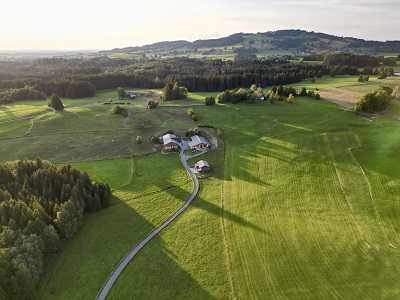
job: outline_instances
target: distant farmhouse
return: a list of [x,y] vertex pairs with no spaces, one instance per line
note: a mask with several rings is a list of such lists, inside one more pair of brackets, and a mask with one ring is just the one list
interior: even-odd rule
[[193,151],[200,151],[209,149],[211,146],[209,142],[203,137],[198,135],[194,135],[188,143],[189,148]]
[[176,135],[172,134],[164,134],[166,135],[162,136],[163,148],[164,150],[169,152],[173,151],[177,151],[179,149],[179,145],[178,138]]
[[130,99],[134,100],[133,99],[137,98],[137,94],[133,91],[126,91],[125,94],[126,94],[126,98]]
[[194,167],[196,172],[201,173],[205,173],[210,171],[210,166],[208,162],[203,160],[202,160],[198,162],[197,162]]

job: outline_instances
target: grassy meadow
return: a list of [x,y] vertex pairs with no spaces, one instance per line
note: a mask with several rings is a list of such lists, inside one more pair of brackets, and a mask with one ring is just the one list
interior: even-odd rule
[[[298,97],[295,103],[219,105],[208,107],[199,104],[209,93],[192,93],[188,101],[171,103],[152,111],[144,110],[144,98],[127,107],[131,112],[128,118],[110,115],[111,106],[101,104],[114,95],[116,91],[103,91],[94,99],[66,100],[66,113],[56,114],[48,110],[44,102],[25,102],[0,108],[0,160],[42,157],[59,163],[70,162],[76,167],[87,172],[96,180],[110,183],[116,197],[110,208],[87,217],[79,234],[67,244],[61,253],[50,258],[36,299],[93,299],[115,264],[142,238],[176,209],[190,192],[191,184],[180,164],[177,155],[160,155],[148,141],[149,137],[167,130],[191,128],[197,125],[186,114],[187,107],[192,105],[201,125],[211,125],[221,130],[223,142],[219,149],[206,155],[213,168],[211,177],[201,181],[201,191],[193,206],[144,249],[127,268],[110,294],[111,299],[398,299],[400,295],[400,217],[400,176],[399,159],[400,147],[399,104],[395,103],[388,114],[379,115],[373,120],[360,117],[331,103]],[[369,83],[359,84],[356,77],[328,77],[295,85],[312,88],[350,90],[361,95],[381,85],[374,77]],[[134,143],[137,135],[146,137],[142,146]],[[398,85],[400,80],[389,79],[382,84]]]

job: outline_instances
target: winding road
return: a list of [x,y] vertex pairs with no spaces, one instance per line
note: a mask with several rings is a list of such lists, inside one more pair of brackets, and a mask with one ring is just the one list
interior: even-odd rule
[[[199,155],[191,156],[186,156],[183,150],[179,154],[181,162],[189,176],[190,176],[193,182],[193,190],[191,194],[180,208],[164,222],[160,226],[155,229],[143,240],[136,245],[134,247],[118,264],[113,271],[109,276],[107,280],[97,295],[95,300],[105,300],[110,292],[113,286],[121,274],[128,265],[133,259],[144,247],[147,244],[153,239],[165,228],[169,225],[188,208],[193,201],[197,195],[199,191],[199,183],[198,179],[195,174],[191,171],[187,161],[192,158]],[[204,153],[200,153],[200,155]]]

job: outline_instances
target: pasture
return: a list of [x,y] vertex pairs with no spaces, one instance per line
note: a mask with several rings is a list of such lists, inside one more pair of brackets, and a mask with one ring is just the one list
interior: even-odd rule
[[[114,92],[106,90],[93,99],[67,100],[67,112],[54,115],[43,103],[29,102],[9,106],[0,110],[0,160],[40,157],[58,162],[72,162],[74,166],[89,173],[96,180],[109,182],[117,198],[110,208],[87,217],[80,233],[68,243],[63,251],[50,259],[36,299],[92,299],[113,267],[128,250],[178,207],[192,187],[175,155],[150,154],[156,151],[146,138],[169,129],[183,129],[197,126],[186,114],[187,107],[192,105],[200,119],[199,123],[222,129],[224,145],[205,157],[214,168],[211,177],[201,181],[201,191],[193,206],[146,248],[128,267],[112,291],[109,299],[266,299],[397,299],[400,295],[400,257],[398,253],[400,245],[400,169],[398,165],[400,149],[399,115],[394,104],[392,112],[396,117],[381,115],[372,121],[358,116],[331,103],[299,97],[295,103],[219,105],[208,107],[198,104],[211,93],[192,93],[188,101],[171,103],[153,111],[146,111],[141,100],[129,106],[131,116],[127,119],[109,114],[110,107],[101,103]],[[358,84],[355,77],[337,77],[302,83],[297,85],[323,89],[336,88],[360,93],[379,85],[375,79],[363,85]],[[136,135],[144,135],[146,142],[139,146],[134,143]]]

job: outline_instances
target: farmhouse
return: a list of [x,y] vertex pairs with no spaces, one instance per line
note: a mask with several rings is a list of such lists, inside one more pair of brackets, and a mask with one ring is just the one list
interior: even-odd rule
[[126,91],[125,93],[127,98],[130,99],[134,99],[138,96],[137,95],[134,91]]
[[209,172],[210,170],[210,166],[208,162],[203,160],[200,161],[195,164],[195,169],[198,173],[202,173]]
[[163,149],[166,151],[177,151],[179,147],[179,144],[177,140],[177,136],[173,134],[166,134],[162,137],[163,145]]
[[211,145],[210,144],[204,137],[196,135],[194,135],[188,143],[189,147],[192,151],[199,151],[204,150],[210,148]]

